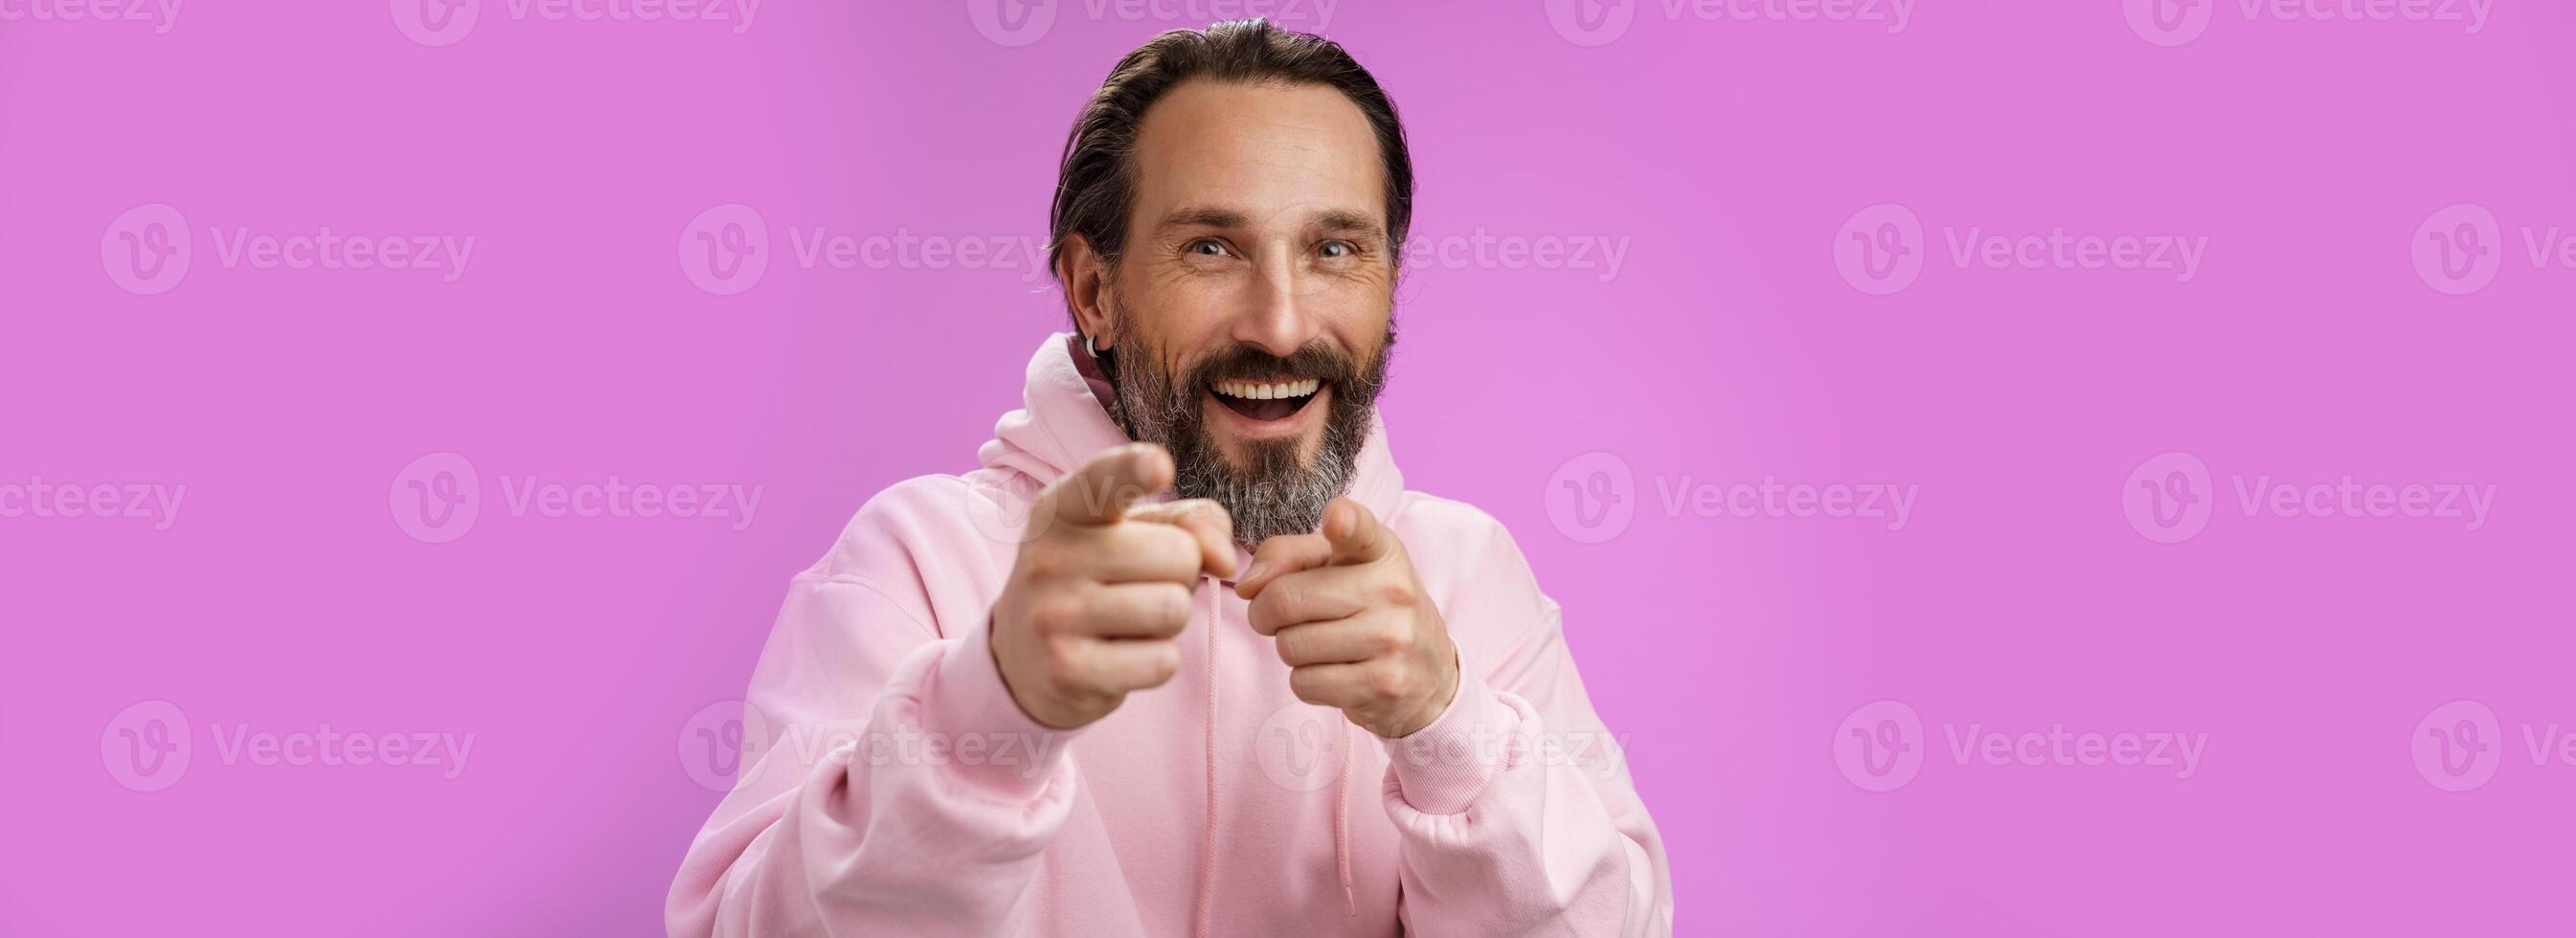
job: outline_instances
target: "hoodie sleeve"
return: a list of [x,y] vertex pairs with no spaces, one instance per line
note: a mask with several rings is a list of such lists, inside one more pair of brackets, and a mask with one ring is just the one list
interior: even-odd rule
[[1462,639],[1460,684],[1447,711],[1413,735],[1387,742],[1391,763],[1384,785],[1384,802],[1403,839],[1400,910],[1408,932],[1429,935],[1663,935],[1671,933],[1672,903],[1669,869],[1660,835],[1631,782],[1621,747],[1596,715],[1566,647],[1557,605],[1539,592],[1526,561],[1497,523],[1490,530],[1469,586],[1442,613],[1458,635],[1462,618],[1535,623],[1473,645]]
[[881,496],[858,514],[832,556],[795,579],[756,671],[746,710],[746,745],[765,740],[766,748],[746,751],[737,783],[692,844],[668,896],[665,925],[673,936],[720,935],[1002,933],[1018,930],[1041,855],[1068,817],[1078,775],[1064,744],[1072,734],[1048,729],[1023,715],[1000,680],[981,621],[945,635],[931,613],[905,535],[902,499]]

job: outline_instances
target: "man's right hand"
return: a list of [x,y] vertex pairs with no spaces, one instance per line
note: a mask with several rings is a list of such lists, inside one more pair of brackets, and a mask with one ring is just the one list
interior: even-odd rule
[[1180,659],[1176,638],[1190,619],[1193,592],[1201,572],[1230,577],[1235,567],[1230,517],[1218,503],[1203,499],[1134,506],[1136,499],[1164,492],[1174,481],[1171,456],[1159,446],[1139,443],[1110,449],[1041,492],[1029,518],[1040,532],[1021,545],[1012,573],[993,609],[990,638],[995,662],[1018,707],[1036,722],[1062,730],[1086,726],[1116,709],[1130,692],[1162,685],[1177,672]]

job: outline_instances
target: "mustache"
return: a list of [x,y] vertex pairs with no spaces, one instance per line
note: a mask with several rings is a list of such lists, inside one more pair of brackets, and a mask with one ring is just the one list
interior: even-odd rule
[[1239,345],[1209,356],[1188,368],[1181,386],[1193,390],[1226,380],[1315,379],[1339,388],[1372,392],[1361,397],[1373,397],[1372,369],[1327,342],[1317,340],[1286,356],[1278,356],[1255,346]]

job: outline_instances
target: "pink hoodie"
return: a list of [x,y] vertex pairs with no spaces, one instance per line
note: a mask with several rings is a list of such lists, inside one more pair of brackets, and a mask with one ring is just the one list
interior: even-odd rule
[[1381,741],[1329,709],[1298,702],[1271,640],[1253,631],[1230,584],[1203,578],[1177,676],[1085,729],[1056,732],[1025,717],[1001,683],[986,640],[987,614],[1011,569],[1032,496],[1095,453],[1128,441],[1101,406],[1108,389],[1077,366],[1072,337],[1059,334],[1040,347],[1027,370],[1026,407],[1001,418],[975,472],[899,482],[863,506],[825,557],[795,578],[752,681],[740,779],[692,844],[667,898],[667,929],[677,935],[1178,934],[1667,934],[1672,926],[1669,876],[1661,840],[1569,657],[1558,614],[1505,529],[1476,508],[1405,490],[1377,426],[1360,458],[1351,493],[1401,537],[1460,652],[1461,682],[1445,714],[1404,740]]

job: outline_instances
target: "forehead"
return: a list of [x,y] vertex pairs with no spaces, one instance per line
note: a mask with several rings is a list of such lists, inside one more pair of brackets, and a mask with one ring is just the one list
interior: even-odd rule
[[1257,223],[1265,219],[1296,221],[1330,211],[1385,221],[1384,169],[1375,135],[1359,108],[1336,89],[1310,84],[1222,82],[1202,79],[1185,82],[1168,91],[1150,107],[1140,129],[1137,147],[1136,218],[1148,222],[1181,205],[1240,210]]

